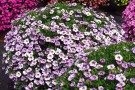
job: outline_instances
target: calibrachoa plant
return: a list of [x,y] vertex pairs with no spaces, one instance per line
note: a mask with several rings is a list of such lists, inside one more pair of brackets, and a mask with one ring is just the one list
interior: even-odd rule
[[0,0],[0,31],[6,30],[11,28],[11,20],[17,18],[18,14],[22,13],[23,12],[25,11],[23,10],[29,10],[34,9],[37,4],[38,4],[38,0]]
[[82,60],[87,60],[86,56],[90,53],[83,50],[97,50],[101,46],[108,46],[111,44],[115,44],[126,41],[123,36],[124,32],[118,24],[117,25],[112,16],[108,17],[102,13],[98,13],[91,8],[88,8],[78,4],[74,3],[55,3],[57,4],[47,6],[43,8],[34,10],[20,15],[17,19],[12,22],[13,26],[12,30],[8,32],[5,38],[5,48],[6,52],[3,55],[6,73],[10,75],[9,76],[15,83],[15,88],[21,90],[19,89],[24,88],[27,90],[47,90],[45,89],[52,90],[58,90],[66,84],[62,81],[60,79],[69,69],[75,65],[75,58],[78,58]]
[[134,3],[135,5],[135,0],[131,0],[131,1],[124,11],[123,12],[123,22],[122,27],[125,31],[125,35],[126,39],[131,41],[135,41],[135,17],[134,19],[135,13],[135,8]]
[[59,79],[65,83],[65,85],[60,89],[63,90],[85,90],[134,90],[135,88],[135,46],[133,43],[129,42],[126,43],[122,43],[115,45],[111,45],[108,47],[102,47],[96,51],[87,50],[86,52],[90,52],[89,56],[88,54],[88,59],[84,60],[77,58],[75,60],[75,64]]

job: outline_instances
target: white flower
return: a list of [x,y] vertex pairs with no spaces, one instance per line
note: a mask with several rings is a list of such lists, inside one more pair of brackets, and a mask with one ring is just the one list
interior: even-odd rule
[[76,52],[76,49],[75,48],[71,48],[70,47],[69,52],[74,53]]
[[79,63],[76,65],[78,68],[82,68],[83,67],[83,63]]
[[24,72],[23,70],[23,75],[26,75],[27,74],[26,69]]
[[73,39],[75,40],[79,40],[79,37],[75,36],[74,37]]
[[100,40],[102,39],[97,35],[95,38],[95,39]]
[[65,9],[62,9],[61,12],[64,13],[65,11]]
[[124,60],[123,59],[123,58],[120,54],[116,54],[118,55],[115,55],[115,60],[120,61]]
[[78,28],[73,28],[74,33],[75,32],[78,32]]
[[102,23],[100,22],[102,21],[97,19],[96,22],[98,23]]
[[87,90],[87,86],[82,86],[78,89],[81,90]]
[[55,54],[55,50],[50,50],[49,54]]
[[52,84],[56,85],[58,83],[56,82],[58,81],[54,80],[53,79]]
[[48,54],[47,57],[49,59],[51,59],[55,56],[52,54]]
[[[14,34],[17,34],[19,32],[16,30],[14,30]],[[27,23],[27,22],[26,21],[26,23]],[[30,22],[29,23],[30,25]]]
[[32,70],[33,69],[29,67],[27,70],[27,73],[31,72]]
[[57,51],[56,49],[55,54],[57,54],[61,53],[61,49],[57,48]]
[[21,69],[23,68],[24,64],[19,64],[18,68]]
[[44,8],[41,8],[41,12],[42,11],[46,10],[46,7],[42,7]]
[[132,43],[135,45],[135,42]]
[[72,3],[72,6],[76,6],[78,4],[76,3]]
[[99,90],[104,90],[104,87],[103,86],[99,86],[98,89]]
[[64,39],[64,36],[60,36],[61,41],[65,40]]
[[47,18],[46,15],[41,16],[45,19]]
[[27,20],[26,25],[29,25],[31,23],[28,21]]
[[54,25],[53,27],[58,29],[59,27],[59,25]]
[[89,12],[85,12],[86,15],[89,16],[92,14]]
[[33,56],[29,53],[27,52],[21,55],[24,57],[31,57]]
[[96,67],[97,63],[95,60],[92,60],[89,62],[90,66]]
[[122,82],[126,80],[126,76],[123,74],[117,74],[116,76],[116,80],[119,80],[117,81]]
[[112,64],[108,65],[107,68],[111,70],[115,68],[116,67]]
[[49,88],[46,90],[54,90],[50,88]]
[[109,18],[107,17],[104,18],[108,21],[109,21]]
[[55,7],[56,9],[60,9],[60,7]]
[[85,10],[82,11],[85,15],[86,11]]
[[44,25],[43,24],[42,29],[44,29],[48,30],[50,28],[46,25]]
[[67,35],[67,32],[65,31],[62,32],[63,35]]
[[46,63],[46,68],[50,68],[52,65],[48,63],[47,65]]
[[51,61],[52,63],[53,59],[47,59],[46,61],[50,63]]
[[72,81],[73,78],[74,80],[75,74],[72,74],[68,77],[68,81]]
[[40,78],[41,77],[41,73],[40,72],[36,72],[35,76],[36,78]]
[[54,10],[50,10],[50,14],[53,14],[54,12]]
[[61,30],[57,30],[58,35],[59,34],[62,34],[62,31]]
[[9,51],[10,48],[8,46],[5,47],[7,52],[8,51]]
[[46,37],[46,42],[50,42],[51,40],[51,38],[50,37]]
[[17,70],[16,77],[21,77],[21,73],[22,72],[18,71]]
[[98,30],[96,29],[92,29],[94,30],[92,31],[96,33]]
[[70,21],[70,18],[66,18],[66,21]]
[[14,54],[18,56],[22,54],[20,53],[22,52],[18,51]]
[[50,81],[49,83],[50,77],[44,77],[45,81],[46,79],[46,84],[48,82],[49,85]]
[[32,82],[28,84],[28,87],[32,88],[34,86],[33,83],[34,82]]
[[78,26],[75,24],[71,25],[73,26],[73,28]]
[[30,90],[30,88],[29,87],[25,87],[25,90]]
[[88,36],[89,34],[90,36],[90,32],[84,32],[84,35]]
[[69,15],[73,15],[74,11],[72,9],[69,13]]
[[103,41],[105,41],[105,45],[109,46],[111,44],[110,40],[106,39]]
[[32,56],[30,57],[28,57],[29,62],[30,61],[34,60],[34,57]]
[[57,61],[53,61],[52,65],[53,63],[53,66],[58,66],[58,62]]
[[33,60],[30,65],[31,66],[33,66],[37,64],[37,61],[35,60]]
[[57,23],[53,21],[52,23],[51,21],[51,26],[57,25],[55,24]]
[[125,32],[122,28],[121,33],[123,36],[125,33]]
[[123,72],[123,70],[121,68],[117,67],[117,69],[119,72]]
[[25,39],[24,41],[24,45],[25,43],[26,45],[29,43],[29,39]]
[[82,40],[82,43],[90,45],[89,44],[89,40],[84,40],[86,39]]
[[92,31],[88,32],[91,33],[89,34],[93,36],[94,34]]
[[106,36],[104,35],[102,35],[102,39],[106,39]]
[[68,56],[65,55],[62,59],[64,60],[68,59]]
[[52,19],[59,19],[59,16],[54,16],[56,17],[52,17]]
[[103,65],[97,64],[99,65],[95,65],[97,66],[94,68],[99,69],[103,68]]
[[64,58],[65,55],[63,53],[59,53],[59,57],[62,58]]

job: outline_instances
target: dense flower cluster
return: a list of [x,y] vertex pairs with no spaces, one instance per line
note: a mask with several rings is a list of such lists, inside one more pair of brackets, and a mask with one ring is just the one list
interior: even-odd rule
[[37,4],[38,0],[0,0],[0,31],[3,30],[10,29],[11,27],[11,20],[16,18],[18,15],[19,14],[23,12],[25,10],[30,10],[34,8],[35,8],[35,7]]
[[135,73],[134,75],[135,67],[135,48],[134,44],[127,42],[129,43],[122,43],[115,45],[111,45],[108,47],[101,47],[103,48],[96,50],[98,51],[92,51],[86,60],[84,60],[77,58],[74,65],[61,77],[61,79],[65,84],[62,88],[61,90],[83,90],[134,90],[135,88]]
[[[61,81],[62,76],[72,67],[76,65],[75,58],[78,58],[84,61],[87,60],[87,56],[90,52],[86,53],[85,50],[97,50],[101,46],[107,46],[111,44],[116,44],[120,42],[124,42],[125,41],[123,37],[124,32],[118,24],[114,21],[112,16],[107,18],[105,14],[96,12],[91,8],[87,8],[75,3],[64,4],[62,3],[55,3],[57,4],[47,6],[43,8],[34,10],[26,13],[20,16],[15,20],[13,22],[13,27],[11,31],[9,31],[5,37],[5,48],[6,52],[3,55],[4,63],[6,64],[5,69],[9,76],[15,83],[15,88],[24,88],[27,90],[45,89],[52,90],[56,90],[66,84]],[[74,77],[73,73],[68,80],[70,81]]]
[[125,31],[125,35],[126,39],[131,41],[135,41],[135,17],[134,19],[135,13],[135,0],[131,0],[131,1],[124,11],[123,14],[123,20],[124,18],[122,26]]

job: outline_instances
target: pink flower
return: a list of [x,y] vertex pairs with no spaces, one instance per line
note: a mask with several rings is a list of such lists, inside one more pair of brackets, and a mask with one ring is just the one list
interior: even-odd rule
[[125,34],[125,38],[130,41],[135,41],[135,39],[133,39],[135,36],[135,29],[134,31],[135,25],[135,20],[134,15],[135,17],[135,10],[134,12],[135,6],[134,7],[135,0],[131,0],[129,4],[126,8],[123,13],[123,17],[122,15],[123,19],[122,28],[124,29],[126,33]]
[[29,10],[34,9],[37,4],[38,4],[38,0],[0,0],[0,21],[1,19],[0,24],[0,31],[10,29],[11,27],[11,20],[12,20],[18,17],[19,14],[24,12],[25,10]]

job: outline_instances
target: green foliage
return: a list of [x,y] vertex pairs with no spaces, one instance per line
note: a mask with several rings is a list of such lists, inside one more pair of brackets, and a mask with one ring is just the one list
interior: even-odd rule
[[[80,78],[84,78],[85,80],[85,85],[89,88],[87,89],[94,88],[98,88],[98,86],[102,86],[106,89],[104,90],[114,90],[116,87],[116,83],[117,85],[118,81],[114,79],[115,80],[108,80],[104,79],[111,73],[112,74],[118,75],[117,74],[123,73],[126,77],[128,79],[132,78],[130,77],[135,77],[135,68],[131,67],[130,67],[126,69],[122,67],[123,66],[117,64],[115,58],[116,53],[121,52],[118,54],[121,54],[123,58],[123,61],[122,62],[130,63],[134,63],[135,62],[134,58],[135,60],[135,55],[132,51],[132,49],[135,45],[131,42],[125,42],[127,43],[122,43],[115,45],[113,45],[113,44],[107,47],[102,47],[97,50],[89,51],[91,50],[84,50],[87,52],[91,52],[88,56],[88,58],[87,63],[88,63],[92,60],[94,60],[98,62],[96,63],[103,65],[103,68],[97,69],[94,67],[89,68],[91,69],[91,74],[93,75],[97,75],[98,77],[98,72],[100,71],[104,71],[105,73],[105,75],[104,76],[100,76],[99,75],[98,80],[94,81],[91,81],[86,78],[83,74],[83,73],[87,71],[86,70],[80,71],[78,69],[77,67],[73,67],[69,69],[69,71],[75,69],[77,69],[79,72],[77,73],[75,78],[71,81],[77,83]],[[124,90],[129,90],[130,87],[130,90],[134,90],[135,88],[131,83],[132,82],[128,81],[125,83],[127,84],[124,88]],[[115,68],[112,70],[110,70],[106,67],[111,64],[114,64]],[[68,74],[66,73],[64,77],[62,77],[62,81],[66,80],[70,74]],[[104,59],[103,58],[107,61],[105,63],[101,63],[100,60],[100,59]],[[67,86],[69,82],[64,82],[66,83],[65,86]],[[118,70],[118,68],[122,69],[122,72]],[[75,90],[77,89],[71,88],[69,89]],[[80,62],[82,62],[81,59]],[[67,89],[62,89],[65,90]]]
[[115,4],[116,2],[118,6],[124,6],[128,4],[129,2],[129,0],[115,0]]

